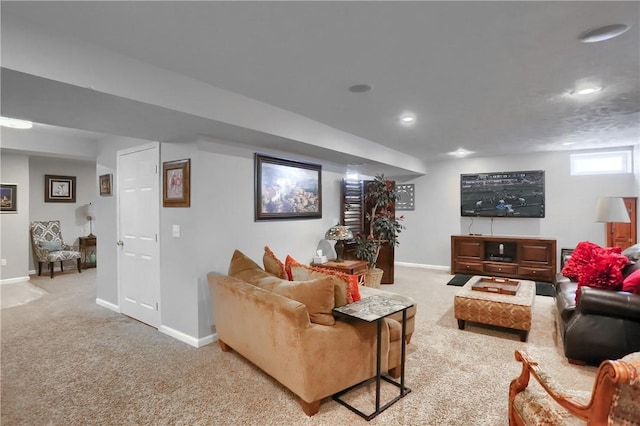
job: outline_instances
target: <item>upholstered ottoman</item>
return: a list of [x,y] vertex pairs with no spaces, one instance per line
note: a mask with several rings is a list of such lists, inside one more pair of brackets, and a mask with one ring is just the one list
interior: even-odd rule
[[503,294],[482,291],[472,290],[472,286],[482,277],[474,276],[459,290],[454,299],[454,314],[458,322],[459,329],[464,329],[465,321],[469,321],[519,330],[521,341],[526,341],[531,328],[532,316],[532,307],[535,296],[535,282],[520,280],[520,286],[515,295]]

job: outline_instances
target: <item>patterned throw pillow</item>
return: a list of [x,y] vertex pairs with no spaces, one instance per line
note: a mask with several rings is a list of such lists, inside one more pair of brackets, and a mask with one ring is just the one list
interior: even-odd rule
[[58,251],[62,249],[62,242],[58,240],[49,241],[45,240],[41,240],[39,243],[40,247],[46,250],[51,251]]
[[282,263],[268,246],[264,247],[263,263],[264,269],[268,272],[278,277],[283,279],[287,279],[287,274],[285,269],[285,265]]

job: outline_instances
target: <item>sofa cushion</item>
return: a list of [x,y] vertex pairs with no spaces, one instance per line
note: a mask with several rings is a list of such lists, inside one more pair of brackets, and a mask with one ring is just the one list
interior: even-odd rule
[[631,262],[636,262],[640,261],[640,243],[639,243],[625,249],[622,253],[622,255],[626,256],[629,260]]
[[290,279],[295,280],[303,280],[315,278],[322,276],[333,276],[336,286],[335,291],[336,307],[355,302],[361,300],[358,284],[357,276],[325,268],[321,268],[305,265],[297,261],[288,254],[285,263],[285,268]]
[[558,283],[558,290],[556,294],[556,306],[560,317],[565,324],[571,319],[575,311],[577,284],[576,282],[568,281],[563,281]]
[[636,294],[640,294],[640,269],[636,270],[624,279],[622,287],[622,291],[625,291]]
[[285,280],[272,276],[266,276],[251,283],[258,287],[268,290],[285,297],[302,303],[306,305],[309,316],[311,322],[323,325],[332,325],[336,323],[332,311],[335,305],[334,298],[334,281],[328,276],[308,281],[291,281]]
[[229,276],[235,276],[239,273],[246,270],[258,270],[263,271],[261,267],[243,253],[236,249],[233,254],[230,263],[228,273]]
[[287,279],[287,276],[284,263],[282,263],[268,246],[264,247],[263,263],[264,269],[271,274],[283,279]]

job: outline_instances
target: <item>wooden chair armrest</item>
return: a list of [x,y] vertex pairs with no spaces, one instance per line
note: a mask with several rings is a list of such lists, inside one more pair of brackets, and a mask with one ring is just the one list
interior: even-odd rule
[[586,404],[582,404],[572,398],[571,393],[566,391],[545,372],[525,351],[515,350],[515,359],[523,364],[521,375],[511,382],[509,393],[510,409],[515,395],[523,391],[528,385],[530,376],[534,377],[548,394],[552,398],[562,407],[575,416],[588,421],[592,424],[606,424],[608,415],[612,402],[616,386],[620,383],[629,383],[635,374],[635,369],[630,365],[622,361],[607,360],[600,365],[593,388],[590,401]]

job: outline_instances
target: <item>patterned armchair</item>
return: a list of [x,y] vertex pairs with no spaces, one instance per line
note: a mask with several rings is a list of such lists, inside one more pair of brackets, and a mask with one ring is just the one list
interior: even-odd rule
[[61,271],[63,271],[63,261],[76,259],[78,272],[81,272],[81,254],[76,247],[65,244],[62,237],[60,227],[60,221],[37,221],[31,223],[31,234],[34,257],[38,262],[38,274],[40,277],[43,261],[49,264],[50,273],[52,279],[54,275],[54,262],[60,261]]
[[[564,390],[524,352],[516,351],[515,358],[522,363],[522,371],[519,377],[511,382],[509,393],[509,425],[516,425],[635,425],[640,424],[640,352],[632,353],[619,360],[607,360],[602,362],[599,367],[592,392],[574,391]],[[542,389],[528,388],[530,374],[540,383]]]

